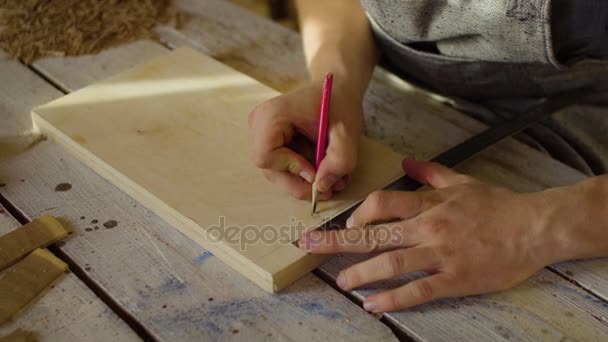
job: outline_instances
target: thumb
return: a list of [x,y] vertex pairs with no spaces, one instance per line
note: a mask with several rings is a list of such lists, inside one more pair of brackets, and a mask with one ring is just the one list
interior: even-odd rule
[[459,184],[467,183],[471,182],[471,178],[438,163],[432,162],[417,161],[410,159],[404,159],[402,162],[402,167],[407,174],[412,178],[421,183],[432,186],[437,189],[443,188]]
[[330,141],[326,156],[320,164],[316,174],[317,188],[320,192],[328,192],[337,183],[341,180],[346,180],[353,171],[356,165],[357,153],[357,146],[353,143],[339,142],[335,141]]

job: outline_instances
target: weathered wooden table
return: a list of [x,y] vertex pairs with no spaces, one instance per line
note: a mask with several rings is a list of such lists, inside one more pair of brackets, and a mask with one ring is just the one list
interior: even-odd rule
[[[546,268],[521,285],[504,293],[440,301],[406,311],[376,316],[366,313],[360,306],[362,298],[374,290],[370,287],[342,294],[332,286],[339,270],[357,261],[357,257],[337,256],[278,295],[268,295],[88,168],[51,141],[38,141],[24,151],[0,159],[0,189],[6,209],[0,208],[0,234],[10,230],[23,221],[45,214],[56,215],[78,232],[75,236],[59,244],[54,251],[70,262],[71,272],[7,326],[0,327],[0,336],[18,327],[34,330],[47,340],[134,340],[138,339],[181,340],[233,339],[324,340],[386,340],[409,337],[418,340],[608,340],[608,262],[604,259],[566,263]],[[283,92],[293,88],[306,77],[299,35],[222,0],[178,0],[178,6],[191,17],[181,28],[159,27],[157,31],[163,43],[140,41],[90,56],[42,59],[29,67],[0,54],[0,134],[5,138],[31,131],[30,109],[163,53],[179,45],[189,45]],[[427,159],[481,130],[485,127],[380,69],[376,73],[366,99],[366,134],[405,154]],[[515,141],[507,139],[462,165],[461,170],[486,180],[506,185],[523,192],[582,180],[585,176]],[[115,228],[104,222],[117,221]]]

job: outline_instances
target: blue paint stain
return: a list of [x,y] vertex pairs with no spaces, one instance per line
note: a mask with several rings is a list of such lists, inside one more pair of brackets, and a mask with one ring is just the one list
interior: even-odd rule
[[185,310],[170,311],[161,311],[161,315],[156,318],[164,324],[170,325],[175,329],[187,329],[190,331],[196,330],[200,335],[200,340],[224,340],[228,338],[233,339],[234,324],[237,323],[241,326],[252,328],[256,327],[257,319],[260,314],[260,307],[268,303],[263,299],[254,299],[238,300],[226,302],[208,302],[205,297],[198,307],[197,305]]
[[207,321],[202,324],[206,327],[206,331],[216,336],[221,335],[223,332],[221,328],[216,324],[213,322]]
[[322,304],[314,302],[307,302],[299,305],[303,310],[314,314],[318,314],[326,318],[334,320],[338,320],[342,318],[342,314],[336,311],[325,308]]
[[319,303],[312,302],[308,302],[300,305],[300,307],[306,310],[307,311],[319,311],[323,309],[323,306]]
[[166,281],[157,289],[161,292],[159,293],[164,293],[168,291],[182,290],[186,288],[188,286],[188,282],[182,282],[177,279],[173,277],[166,279]]
[[213,256],[213,254],[207,251],[205,251],[205,252],[199,255],[193,260],[196,265],[201,265],[209,258]]

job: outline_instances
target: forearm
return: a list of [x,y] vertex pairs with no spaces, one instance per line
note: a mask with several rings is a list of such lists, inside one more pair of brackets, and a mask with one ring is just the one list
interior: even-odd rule
[[549,260],[556,262],[573,259],[578,259],[598,257],[608,257],[608,175],[591,178],[574,185],[550,189],[543,192],[545,212],[541,217],[543,229],[547,234],[543,235],[552,241],[548,245],[547,254],[551,255]]
[[368,19],[358,0],[297,0],[296,4],[299,12],[301,29],[308,70],[311,80],[320,83],[327,72],[333,72],[338,83],[343,85],[353,91],[353,95],[363,96],[377,60],[377,48],[374,41]]

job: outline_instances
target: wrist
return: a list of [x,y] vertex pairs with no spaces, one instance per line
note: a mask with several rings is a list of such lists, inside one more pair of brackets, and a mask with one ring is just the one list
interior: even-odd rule
[[362,104],[367,87],[367,81],[362,81],[361,78],[354,75],[339,63],[331,63],[311,70],[309,82],[321,88],[326,75],[331,72],[333,75],[333,93],[348,97],[354,102],[352,103]]
[[558,208],[563,208],[562,197],[567,187],[561,187],[557,188],[552,188],[542,191],[530,194],[532,200],[529,206],[533,212],[533,222],[531,226],[533,233],[531,236],[531,251],[544,267],[545,266],[569,259],[572,253],[571,248],[571,242],[569,238],[571,227],[567,227],[561,219],[562,214]]
[[341,47],[337,44],[327,42],[320,47],[317,54],[311,58],[308,64],[309,76],[310,81],[320,85],[328,72],[334,73],[334,87],[338,88],[345,92],[350,96],[354,96],[358,99],[362,99],[365,93],[370,80],[376,60],[375,58],[360,56],[354,56],[346,49]]
[[542,240],[540,250],[548,264],[569,260],[595,257],[608,256],[608,177],[600,180],[596,177],[573,185],[548,189],[537,194],[537,212],[535,226],[540,233],[538,237]]
[[[332,115],[335,119],[341,117],[347,121],[362,124],[363,120],[363,94],[356,85],[351,82],[349,77],[341,73],[334,72],[334,68],[331,72],[334,74],[332,90],[332,97],[331,101]],[[326,74],[322,76],[316,77],[308,82],[307,86],[318,92],[319,100],[322,92],[322,87]]]

